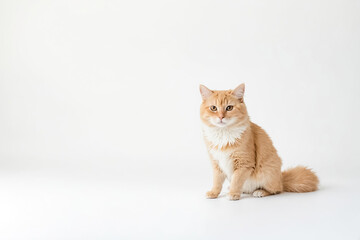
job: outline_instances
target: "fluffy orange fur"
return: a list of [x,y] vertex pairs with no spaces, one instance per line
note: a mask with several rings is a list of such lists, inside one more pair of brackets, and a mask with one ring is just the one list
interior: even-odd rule
[[262,197],[283,192],[308,192],[317,190],[319,181],[316,175],[310,169],[300,166],[281,172],[281,167],[282,163],[270,138],[262,128],[250,121],[244,99],[244,94],[245,86],[242,84],[233,90],[221,91],[213,91],[200,84],[200,90],[203,100],[200,109],[200,116],[203,126],[204,138],[213,168],[213,186],[211,190],[206,193],[208,198],[217,198],[221,191],[225,179],[230,180],[229,200],[239,200],[241,193],[249,193],[256,197]]

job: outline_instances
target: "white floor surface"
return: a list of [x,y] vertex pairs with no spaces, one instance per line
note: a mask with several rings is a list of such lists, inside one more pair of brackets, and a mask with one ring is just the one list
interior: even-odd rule
[[204,194],[210,185],[210,179],[200,179],[196,182],[196,176],[187,177],[183,180],[159,175],[154,178],[149,177],[149,181],[137,181],[135,176],[122,177],[112,172],[67,173],[56,171],[3,171],[0,176],[0,239],[37,239],[41,240],[72,239],[231,239],[360,239],[360,206],[359,177],[347,177],[334,179],[329,176],[322,180],[321,188],[318,192],[300,194],[289,193],[263,198],[254,198],[244,194],[240,201],[228,201],[224,192],[219,199],[211,200],[205,199]]

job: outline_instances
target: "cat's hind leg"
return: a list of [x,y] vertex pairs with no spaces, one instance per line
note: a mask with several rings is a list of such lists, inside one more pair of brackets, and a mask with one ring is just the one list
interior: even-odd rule
[[259,189],[255,190],[252,194],[254,197],[258,197],[258,198],[267,196],[271,195],[269,192],[263,189]]
[[281,178],[275,178],[270,181],[266,182],[261,188],[257,189],[253,192],[253,196],[256,197],[263,197],[280,193],[284,190],[283,189]]

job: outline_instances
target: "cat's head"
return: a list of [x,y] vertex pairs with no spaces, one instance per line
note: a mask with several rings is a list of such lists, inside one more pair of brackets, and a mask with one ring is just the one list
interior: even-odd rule
[[203,123],[211,127],[221,127],[219,128],[237,126],[244,124],[248,121],[248,116],[246,108],[244,101],[244,96],[245,86],[246,85],[242,84],[233,90],[229,90],[221,91],[211,90],[204,86],[200,84],[200,92],[203,100],[200,109],[200,117]]

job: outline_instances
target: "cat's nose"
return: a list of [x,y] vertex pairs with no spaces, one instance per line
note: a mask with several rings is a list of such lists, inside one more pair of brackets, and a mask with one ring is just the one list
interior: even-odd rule
[[221,123],[224,118],[224,115],[226,115],[222,112],[219,112],[218,115],[217,115],[220,121]]

